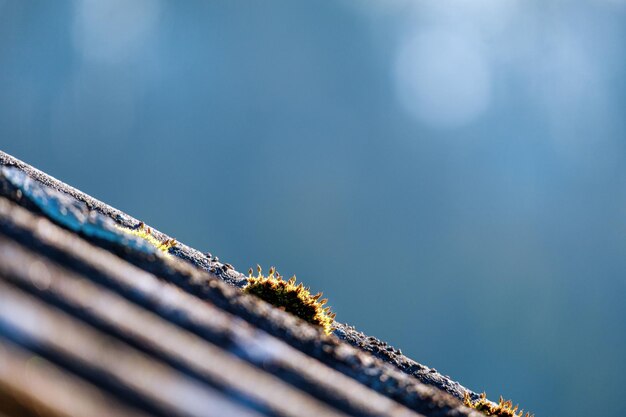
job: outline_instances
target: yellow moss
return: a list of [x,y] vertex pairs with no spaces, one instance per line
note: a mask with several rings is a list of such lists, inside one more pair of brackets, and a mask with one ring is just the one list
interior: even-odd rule
[[493,403],[487,399],[486,394],[482,393],[477,401],[472,401],[470,395],[466,392],[464,399],[464,404],[467,406],[482,412],[487,416],[510,417],[534,417],[529,413],[524,414],[524,410],[518,411],[518,405],[513,406],[513,402],[509,400],[505,401],[501,396],[498,404]]
[[152,233],[151,228],[146,226],[142,221],[137,228],[133,229],[120,226],[116,226],[116,228],[126,233],[140,238],[146,241],[163,253],[169,254],[169,249],[177,245],[177,241],[174,239],[168,239],[163,242],[157,239]]
[[327,302],[327,299],[320,300],[322,293],[311,295],[309,288],[304,287],[302,283],[296,285],[296,277],[294,276],[287,281],[283,280],[281,275],[276,272],[275,268],[270,268],[268,276],[264,276],[260,266],[257,266],[257,276],[252,275],[252,269],[249,270],[248,284],[243,289],[244,292],[255,295],[264,300],[313,324],[320,326],[326,334],[331,334],[335,314],[330,312],[330,308],[323,305]]

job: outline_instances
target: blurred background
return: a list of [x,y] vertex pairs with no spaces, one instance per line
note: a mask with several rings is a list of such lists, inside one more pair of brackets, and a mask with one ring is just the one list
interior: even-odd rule
[[197,248],[211,252],[243,272],[257,263],[297,277],[328,296],[339,320],[400,347],[405,354],[495,399],[501,394],[542,416],[622,416],[626,367],[626,1],[480,0],[186,1],[142,0],[40,1],[0,0],[0,149],[7,152]]

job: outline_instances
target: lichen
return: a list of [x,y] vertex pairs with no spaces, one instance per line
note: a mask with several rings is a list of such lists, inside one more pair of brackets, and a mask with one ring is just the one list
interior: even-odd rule
[[146,225],[142,222],[135,228],[127,228],[120,226],[116,226],[117,229],[122,231],[128,234],[138,237],[144,240],[149,243],[157,249],[163,253],[168,254],[170,248],[175,247],[177,243],[176,239],[168,239],[164,241],[161,241],[154,236],[150,227],[144,226]]
[[524,410],[518,411],[518,405],[513,406],[512,400],[504,400],[502,396],[500,396],[499,403],[496,404],[488,400],[485,393],[482,393],[476,401],[472,401],[470,396],[467,392],[464,397],[464,404],[481,412],[488,416],[509,417],[534,417],[529,413],[524,413]]
[[330,307],[323,307],[328,299],[320,299],[323,293],[311,294],[309,288],[304,287],[302,283],[296,285],[296,277],[294,276],[285,281],[281,275],[276,271],[274,267],[270,268],[268,276],[263,276],[261,267],[257,265],[257,275],[253,276],[252,268],[249,271],[248,283],[243,289],[244,293],[252,294],[266,301],[283,310],[295,315],[308,322],[321,327],[326,334],[331,334],[335,314],[330,312]]

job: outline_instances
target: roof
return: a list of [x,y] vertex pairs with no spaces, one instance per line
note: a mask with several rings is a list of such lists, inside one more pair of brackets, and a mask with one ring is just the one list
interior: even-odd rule
[[[228,265],[179,242],[165,254],[143,240],[120,231],[119,227],[136,228],[140,221],[81,192],[0,151],[0,416],[257,416],[483,416],[461,405],[464,394],[477,395],[445,376],[404,356],[400,351],[343,323],[336,323],[332,335],[257,298],[241,292],[247,278]],[[171,238],[152,227],[154,237],[162,241]]]

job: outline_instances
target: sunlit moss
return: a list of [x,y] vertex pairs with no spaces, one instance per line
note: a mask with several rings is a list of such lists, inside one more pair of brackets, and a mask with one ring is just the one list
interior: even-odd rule
[[498,404],[493,403],[487,399],[486,394],[482,393],[476,401],[472,401],[470,395],[466,392],[464,399],[464,404],[481,412],[488,416],[509,417],[534,417],[529,413],[524,413],[524,410],[518,411],[518,405],[513,406],[513,402],[509,400],[505,401],[501,396]]
[[294,276],[287,281],[283,280],[282,276],[276,272],[275,268],[270,268],[268,276],[263,276],[261,267],[257,265],[257,275],[253,276],[252,268],[249,271],[248,283],[243,289],[244,292],[254,295],[264,300],[313,324],[320,326],[326,334],[330,334],[333,330],[332,325],[336,314],[330,312],[330,308],[324,306],[328,299],[319,300],[323,293],[311,294],[308,288],[304,287],[302,283],[296,285],[296,277]]
[[138,237],[144,240],[149,243],[163,253],[168,254],[170,248],[175,247],[177,243],[176,239],[168,239],[164,241],[161,241],[154,236],[150,227],[145,226],[145,225],[142,221],[137,228],[127,228],[119,226],[116,226],[117,228],[125,233]]

